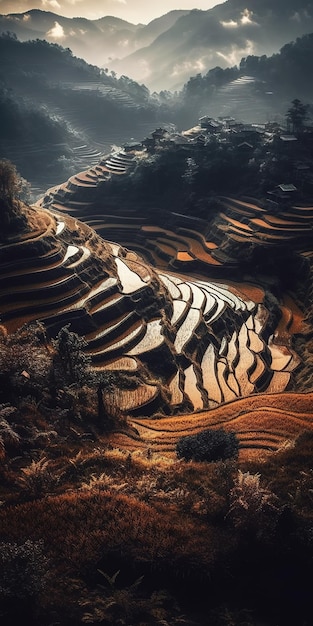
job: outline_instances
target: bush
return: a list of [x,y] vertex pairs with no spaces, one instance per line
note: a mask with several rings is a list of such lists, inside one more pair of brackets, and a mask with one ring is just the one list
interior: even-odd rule
[[268,488],[262,486],[260,482],[261,477],[260,473],[252,474],[238,470],[238,474],[233,487],[230,492],[230,508],[228,514],[234,525],[245,532],[249,531],[255,533],[259,538],[273,531],[275,527],[281,511],[279,505],[278,497]]
[[210,430],[208,429],[197,434],[183,437],[179,439],[176,447],[176,451],[178,458],[182,458],[188,461],[192,460],[197,461],[206,461],[210,462],[224,460],[238,455],[238,440],[235,434],[231,432],[227,432],[222,429],[216,430]]
[[44,545],[42,541],[33,541],[29,539],[21,544],[13,542],[0,542],[0,601],[10,598],[17,600],[28,600],[34,597],[43,591],[47,583],[48,577],[48,560],[45,554]]

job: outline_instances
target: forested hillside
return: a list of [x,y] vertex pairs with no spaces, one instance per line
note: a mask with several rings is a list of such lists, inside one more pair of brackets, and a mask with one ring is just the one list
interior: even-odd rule
[[111,143],[142,135],[146,130],[154,128],[157,108],[147,89],[124,76],[119,79],[73,56],[70,50],[39,40],[21,43],[12,35],[3,35],[0,39],[1,68],[0,72],[1,148],[2,156],[13,159],[24,176],[42,188],[68,176],[72,172],[97,160],[102,152],[107,150]]

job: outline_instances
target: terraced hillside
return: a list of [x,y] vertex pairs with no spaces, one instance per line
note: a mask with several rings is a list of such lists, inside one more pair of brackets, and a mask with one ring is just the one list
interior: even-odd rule
[[[163,214],[130,207],[107,213],[99,204],[99,188],[115,177],[130,173],[141,153],[120,150],[107,156],[95,167],[74,176],[65,183],[49,191],[37,205],[49,208],[49,214],[61,223],[69,224],[68,214],[85,222],[104,238],[114,272],[109,277],[91,286],[90,291],[76,296],[75,304],[60,308],[57,317],[49,312],[42,317],[52,332],[71,320],[73,329],[83,333],[88,341],[87,351],[96,369],[123,372],[139,377],[141,381],[134,390],[118,390],[116,401],[123,411],[134,417],[185,413],[186,417],[150,422],[135,421],[142,438],[132,445],[147,447],[166,453],[173,451],[175,442],[182,433],[198,432],[201,428],[222,425],[238,433],[242,452],[250,455],[257,451],[278,449],[285,441],[311,426],[310,396],[295,394],[303,363],[295,348],[295,339],[307,335],[310,329],[304,312],[281,280],[269,272],[263,277],[255,262],[263,255],[263,268],[271,258],[279,263],[292,249],[291,261],[309,271],[312,248],[311,226],[313,215],[313,207],[289,206],[282,212],[246,199],[220,198],[219,210],[210,222],[177,214],[167,214],[165,223]],[[70,266],[78,275],[84,254],[71,247],[73,258]],[[289,396],[283,393],[289,389],[295,392]],[[7,323],[14,323],[8,312]]]
[[[139,206],[127,199],[127,206],[122,208],[109,194],[105,198],[105,209],[98,190],[105,192],[103,181],[131,173],[138,159],[144,158],[142,151],[120,149],[103,157],[98,165],[73,176],[66,182],[47,191],[46,195],[38,202],[39,206],[69,213],[88,223],[105,239],[111,239],[138,251],[152,264],[159,268],[187,272],[209,272],[212,277],[237,277],[241,258],[266,251],[271,255],[280,255],[288,248],[299,257],[298,261],[303,263],[310,258],[312,246],[311,227],[313,215],[313,207],[288,204],[282,212],[271,203],[266,203],[262,206],[253,199],[219,197],[219,209],[209,215],[209,221],[176,213],[164,213],[157,208],[150,210]],[[257,268],[250,267],[250,274],[255,275]]]
[[1,247],[2,266],[1,293],[2,323],[11,331],[30,320],[42,319],[51,333],[55,334],[64,324],[71,323],[72,329],[84,335],[88,343],[87,350],[95,368],[123,371],[141,376],[142,382],[132,391],[119,390],[118,405],[125,412],[149,414],[162,409],[171,413],[183,410],[195,411],[216,406],[258,391],[283,391],[287,385],[292,372],[300,361],[290,346],[275,343],[275,330],[268,322],[269,314],[263,301],[265,296],[259,288],[253,295],[245,285],[242,290],[221,282],[189,278],[156,269],[144,262],[137,254],[117,244],[102,240],[91,228],[74,218],[53,212],[32,208],[29,219],[35,228],[23,239]]

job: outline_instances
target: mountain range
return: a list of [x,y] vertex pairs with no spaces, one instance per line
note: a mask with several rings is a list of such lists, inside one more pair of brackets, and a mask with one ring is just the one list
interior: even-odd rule
[[173,11],[145,25],[139,24],[135,25],[120,19],[108,16],[94,21],[81,18],[65,18],[53,13],[35,10],[19,14],[12,14],[0,17],[0,30],[14,32],[22,40],[41,38],[67,46],[76,54],[101,67],[107,66],[121,74],[126,74],[139,82],[143,82],[152,90],[176,89],[181,87],[191,75],[206,71],[217,65],[224,67],[237,64],[243,56],[250,54],[272,54],[286,43],[302,35],[313,31],[313,3],[309,0],[277,0],[273,2],[269,0],[229,0],[208,10]]
[[172,27],[179,18],[190,12],[181,10],[172,11],[146,25],[142,24],[133,24],[113,16],[108,16],[95,20],[91,20],[84,18],[69,18],[50,12],[35,9],[19,14],[0,15],[0,32],[14,32],[21,41],[36,39],[45,39],[51,43],[59,43],[64,47],[69,47],[75,55],[82,57],[90,63],[103,67],[108,64],[114,59],[129,55],[135,51],[151,44],[158,36]]

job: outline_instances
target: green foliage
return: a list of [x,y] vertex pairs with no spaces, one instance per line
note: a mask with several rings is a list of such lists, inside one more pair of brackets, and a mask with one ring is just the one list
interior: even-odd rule
[[188,461],[192,460],[213,462],[237,456],[238,452],[238,440],[235,434],[231,432],[227,432],[222,429],[214,430],[207,429],[195,435],[186,436],[179,439],[176,447],[176,451],[178,458],[182,458]]

